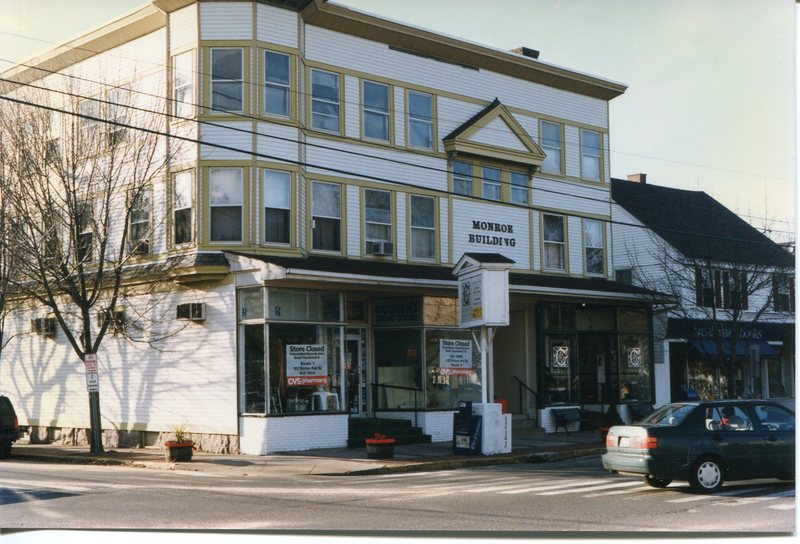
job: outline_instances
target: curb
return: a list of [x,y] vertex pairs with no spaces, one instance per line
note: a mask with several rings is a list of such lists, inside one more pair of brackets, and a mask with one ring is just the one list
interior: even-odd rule
[[437,461],[426,461],[399,465],[385,465],[381,467],[338,473],[322,474],[328,476],[361,476],[394,473],[431,471],[479,466],[487,466],[507,464],[531,464],[557,461],[605,453],[605,448],[588,448],[585,449],[515,455],[510,456],[492,457],[460,458]]
[[93,457],[85,455],[67,455],[63,456],[48,454],[28,454],[12,452],[11,456],[7,459],[27,461],[33,461],[45,463],[75,464],[82,465],[113,466],[123,466],[137,468],[142,468],[165,469],[170,470],[176,468],[174,463],[142,461],[135,461],[120,459],[112,459],[104,457]]

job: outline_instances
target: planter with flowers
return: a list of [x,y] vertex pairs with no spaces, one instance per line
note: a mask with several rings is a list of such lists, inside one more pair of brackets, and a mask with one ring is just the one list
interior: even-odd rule
[[194,444],[185,430],[183,426],[178,426],[173,429],[175,440],[164,441],[165,455],[166,462],[186,462],[191,461],[193,453]]
[[387,435],[376,432],[373,437],[365,438],[365,442],[367,450],[367,457],[371,459],[389,459],[393,458],[396,439],[387,436]]

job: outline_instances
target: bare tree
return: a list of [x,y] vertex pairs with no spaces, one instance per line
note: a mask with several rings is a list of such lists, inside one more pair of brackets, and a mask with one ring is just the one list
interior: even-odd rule
[[[162,188],[175,149],[166,138],[167,121],[165,101],[150,100],[144,105],[135,92],[125,87],[110,88],[104,95],[88,98],[73,88],[54,90],[19,86],[0,95],[0,139],[3,143],[3,199],[7,204],[8,220],[3,222],[13,243],[5,248],[14,272],[7,278],[17,295],[36,302],[47,310],[47,327],[56,324],[82,362],[97,352],[108,333],[139,339],[149,312],[139,307],[131,321],[125,314],[123,303],[131,284],[137,283],[136,293],[163,291],[175,260],[160,259],[155,247],[164,237],[163,221],[154,220],[154,194],[164,195]],[[89,387],[92,453],[102,452],[99,390]]]
[[[755,325],[774,309],[775,279],[794,275],[793,268],[780,265],[781,258],[759,259],[766,241],[727,239],[723,236],[698,234],[691,240],[689,249],[679,250],[655,233],[650,231],[648,249],[643,253],[641,245],[625,247],[634,277],[643,287],[670,295],[674,302],[660,309],[677,318],[703,321],[703,327],[694,333],[707,341],[706,355],[715,358],[726,379],[727,387],[725,394],[729,399],[736,395],[734,374],[737,348],[754,340]],[[737,259],[722,260],[721,255],[738,255]],[[709,232],[720,232],[709,225]],[[772,250],[783,251],[776,245]]]

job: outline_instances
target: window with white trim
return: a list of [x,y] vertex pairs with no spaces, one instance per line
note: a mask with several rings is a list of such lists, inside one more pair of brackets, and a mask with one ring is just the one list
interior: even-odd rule
[[190,117],[194,116],[195,109],[194,82],[195,65],[194,56],[194,51],[188,51],[173,57],[173,106],[172,110],[177,119]]
[[541,167],[541,171],[545,173],[559,174],[563,174],[562,161],[563,147],[562,128],[561,124],[541,120],[541,146],[546,156]]
[[76,229],[77,235],[76,252],[76,256],[79,262],[93,262],[93,236],[94,232],[93,207],[92,202],[87,200],[76,203]]
[[288,54],[269,51],[264,51],[264,114],[286,117],[290,117],[290,88],[291,84],[290,71],[291,62]]
[[390,141],[390,88],[388,85],[364,80],[362,83],[362,112],[363,134],[364,138],[385,141]]
[[605,253],[604,248],[603,221],[588,219],[583,219],[584,258],[585,262],[585,271],[587,274],[600,275],[604,274],[604,259]]
[[321,182],[312,182],[312,248],[318,250],[341,252],[341,185],[333,183]]
[[311,122],[312,128],[329,132],[340,133],[340,91],[339,74],[315,69],[311,69]]
[[290,244],[291,234],[291,174],[285,171],[271,170],[263,170],[264,219],[264,239],[266,243]]
[[602,179],[601,154],[601,136],[599,132],[583,129],[581,129],[581,177],[584,179],[599,181]]
[[407,108],[408,116],[408,146],[426,149],[433,149],[433,96],[429,94],[416,91],[409,90],[407,94],[408,100]]
[[191,171],[184,171],[175,174],[173,184],[173,243],[176,245],[188,244],[194,241],[194,190],[193,175]]
[[435,199],[432,197],[416,195],[410,195],[410,202],[411,246],[411,259],[431,260],[435,259],[436,240],[435,217]]
[[107,119],[111,122],[106,125],[107,143],[109,147],[115,147],[124,141],[126,133],[126,127],[121,125],[127,125],[129,116],[126,114],[130,106],[130,91],[124,87],[119,87],[108,90],[107,95]]
[[211,106],[214,112],[224,111],[237,112],[243,112],[244,95],[243,64],[244,53],[242,48],[211,48]]
[[549,270],[564,271],[566,267],[565,256],[566,252],[565,221],[565,217],[560,215],[542,214],[543,221],[544,269]]
[[785,274],[773,274],[773,309],[777,312],[795,312],[794,287],[794,276]]
[[241,242],[243,230],[243,172],[241,168],[209,168],[210,236],[209,241],[214,242]]

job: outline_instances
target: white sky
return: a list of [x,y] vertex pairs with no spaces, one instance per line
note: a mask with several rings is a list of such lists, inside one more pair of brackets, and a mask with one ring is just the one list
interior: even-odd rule
[[[624,83],[629,87],[625,94],[610,102],[611,170],[613,177],[625,178],[628,173],[646,172],[649,183],[707,192],[759,228],[769,226],[776,240],[794,239],[796,208],[796,40],[796,9],[793,0],[382,0],[337,0],[341,4],[505,50],[524,45],[541,51],[541,60]],[[56,43],[60,43],[144,4],[144,0],[0,0],[0,70],[4,60],[20,61]]]

